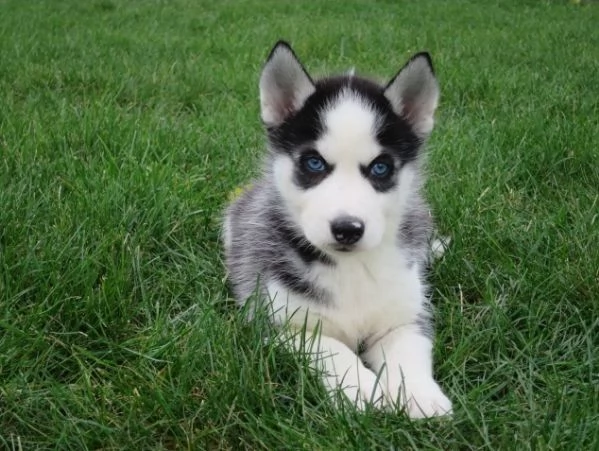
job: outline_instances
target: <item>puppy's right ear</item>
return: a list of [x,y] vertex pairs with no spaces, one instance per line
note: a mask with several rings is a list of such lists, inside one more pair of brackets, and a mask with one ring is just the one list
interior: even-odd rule
[[259,83],[261,108],[261,117],[266,126],[278,126],[292,114],[296,112],[301,108],[305,101],[315,90],[314,83],[287,42],[279,41],[272,50],[263,69]]

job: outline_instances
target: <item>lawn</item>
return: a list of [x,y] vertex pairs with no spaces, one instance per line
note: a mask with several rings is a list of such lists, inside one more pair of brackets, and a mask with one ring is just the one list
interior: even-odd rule
[[[378,449],[599,450],[599,3],[556,1],[378,1],[356,0],[323,2],[155,0],[0,0],[0,449],[170,449]],[[414,51],[431,51],[443,93],[436,127],[430,140],[427,191],[441,232],[453,236],[451,248],[431,271],[438,337],[435,348],[436,376],[456,406],[453,418],[413,422],[395,412],[334,410],[305,361],[266,341],[274,333],[261,318],[248,325],[233,303],[226,285],[219,239],[219,217],[230,192],[254,175],[265,144],[258,113],[257,82],[261,66],[275,40],[288,38],[312,73],[324,74],[356,67],[360,73],[390,78]]]

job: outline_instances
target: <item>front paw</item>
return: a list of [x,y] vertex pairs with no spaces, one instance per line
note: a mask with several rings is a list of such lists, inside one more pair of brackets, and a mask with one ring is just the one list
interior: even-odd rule
[[360,410],[365,410],[367,405],[371,405],[375,407],[383,407],[384,393],[375,374],[363,367],[358,371],[351,371],[342,376],[338,375],[328,375],[324,376],[323,381],[325,386],[334,399],[335,399],[337,389],[346,397]]
[[442,391],[438,384],[432,378],[424,378],[423,380],[417,379],[405,379],[401,385],[389,388],[387,395],[392,400],[393,404],[399,403],[399,407],[403,409],[411,419],[417,419],[448,415],[452,415],[452,403]]

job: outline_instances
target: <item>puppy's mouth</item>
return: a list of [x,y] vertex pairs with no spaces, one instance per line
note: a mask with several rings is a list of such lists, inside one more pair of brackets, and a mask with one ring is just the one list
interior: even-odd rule
[[336,243],[332,245],[331,244],[332,249],[339,252],[348,253],[356,250],[357,246],[355,245],[345,245]]

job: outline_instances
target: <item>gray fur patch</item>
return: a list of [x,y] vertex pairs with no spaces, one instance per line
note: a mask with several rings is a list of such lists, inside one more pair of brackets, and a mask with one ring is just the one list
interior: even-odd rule
[[415,322],[415,323],[418,328],[420,333],[427,338],[432,339],[434,334],[434,327],[432,319],[432,314],[429,312],[419,314]]
[[398,236],[399,246],[407,251],[410,258],[410,263],[415,264],[419,264],[422,269],[426,268],[430,255],[430,248],[429,243],[432,235],[433,227],[433,221],[427,205],[420,196],[414,196],[411,203],[410,207],[407,211],[399,227]]
[[312,301],[322,303],[331,303],[330,294],[305,276],[311,266],[317,264],[329,266],[335,264],[331,257],[323,253],[310,244],[287,217],[279,196],[273,188],[274,183],[268,175],[243,194],[227,208],[225,222],[228,228],[229,241],[225,247],[226,261],[230,281],[237,301],[242,304],[255,292],[257,282],[259,292],[264,298],[266,284],[275,280],[292,292],[299,294]]

